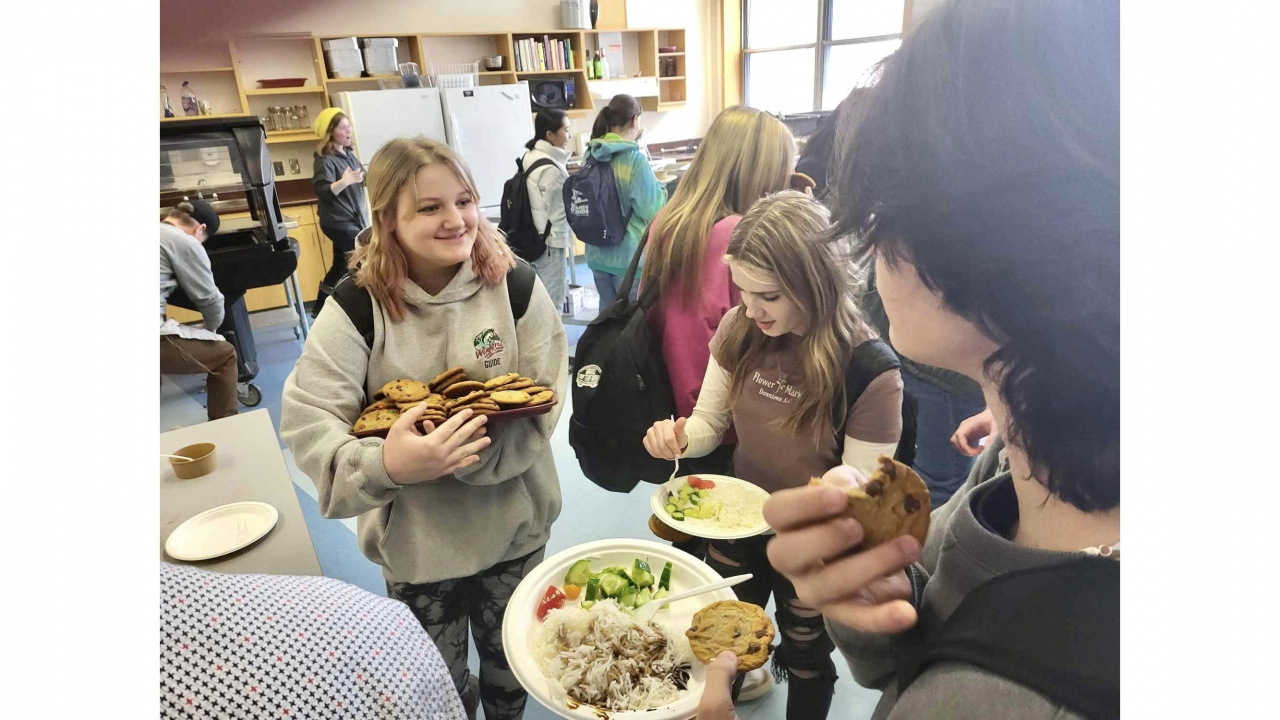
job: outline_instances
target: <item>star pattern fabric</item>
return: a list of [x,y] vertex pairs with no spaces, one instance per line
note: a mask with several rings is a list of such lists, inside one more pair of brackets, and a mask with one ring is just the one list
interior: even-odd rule
[[161,563],[160,704],[162,718],[363,718],[461,720],[466,716],[448,670],[437,649],[406,605],[326,577],[215,574],[192,567]]

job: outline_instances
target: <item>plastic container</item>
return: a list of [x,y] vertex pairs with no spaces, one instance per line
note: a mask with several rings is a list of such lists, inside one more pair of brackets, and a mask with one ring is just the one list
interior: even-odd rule
[[429,65],[429,70],[433,87],[440,88],[468,88],[478,86],[479,61],[467,63],[455,63],[437,64],[433,63]]
[[394,75],[399,73],[395,46],[380,45],[363,48],[364,69],[371,75]]
[[324,51],[335,50],[358,50],[359,46],[356,37],[346,37],[342,38],[330,39],[322,42]]
[[160,87],[160,98],[163,111],[163,117],[168,118],[174,117],[174,115],[169,97],[165,85],[161,84]]
[[361,40],[361,46],[365,48],[378,47],[389,47],[394,48],[398,47],[398,38],[365,38]]
[[195,116],[200,115],[198,101],[196,96],[190,87],[188,81],[184,81],[182,84],[181,101],[185,116]]
[[326,59],[331,77],[338,78],[356,78],[360,77],[365,68],[362,55],[359,49],[335,49],[326,51]]

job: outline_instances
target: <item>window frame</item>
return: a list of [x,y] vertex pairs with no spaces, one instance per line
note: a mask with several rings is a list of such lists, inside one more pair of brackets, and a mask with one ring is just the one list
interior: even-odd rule
[[901,39],[905,36],[912,10],[912,0],[904,0],[902,28],[899,33],[834,40],[831,39],[833,0],[818,0],[817,25],[813,42],[783,46],[753,48],[748,46],[750,34],[748,24],[751,0],[741,0],[739,5],[740,11],[740,22],[741,54],[739,72],[741,78],[742,102],[749,104],[750,75],[749,71],[750,55],[789,50],[814,49],[813,95],[811,109],[790,113],[785,115],[806,115],[829,112],[822,109],[822,98],[825,81],[828,50],[832,47]]

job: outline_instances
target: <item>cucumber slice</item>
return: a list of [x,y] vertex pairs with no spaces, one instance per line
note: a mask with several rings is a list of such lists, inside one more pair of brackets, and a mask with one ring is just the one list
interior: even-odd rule
[[669,594],[667,590],[659,588],[653,595],[652,598],[653,600],[665,598]]
[[631,576],[636,586],[640,588],[646,588],[653,585],[655,579],[647,563],[643,560],[636,558],[631,572]]
[[678,511],[678,507],[674,504],[670,503],[665,504],[665,509],[668,514]]
[[593,577],[588,580],[585,589],[583,607],[589,607],[586,602],[591,602],[592,604],[600,598],[600,581],[598,577]]
[[670,590],[670,585],[673,568],[673,563],[669,561],[665,563],[665,564],[660,577],[658,586],[661,591]]
[[680,511],[675,512],[670,514],[673,520],[682,521],[685,519],[685,514]]
[[603,597],[614,598],[618,598],[621,593],[630,586],[629,582],[625,579],[615,574],[603,574],[599,579],[599,588]]
[[618,598],[619,605],[625,608],[635,608],[638,595],[638,593],[635,588],[628,586],[620,595]]
[[639,608],[651,601],[653,597],[650,589],[646,587],[641,590],[637,595],[635,601],[635,607]]
[[586,559],[582,559],[575,562],[571,567],[565,577],[565,583],[573,584],[581,586],[585,585],[591,579],[592,575],[590,567],[590,561]]

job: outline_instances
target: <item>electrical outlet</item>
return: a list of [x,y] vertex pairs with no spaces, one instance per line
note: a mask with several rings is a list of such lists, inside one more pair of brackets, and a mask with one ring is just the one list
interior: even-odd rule
[[301,174],[301,167],[298,159],[294,158],[289,160],[290,174],[296,175]]
[[284,176],[284,167],[283,162],[279,161],[273,161],[272,166],[273,166],[274,174],[277,176]]

